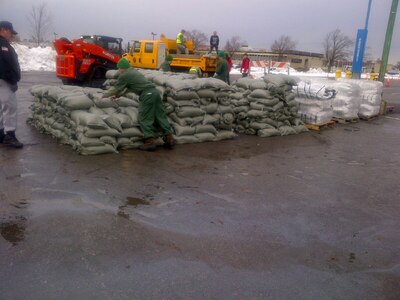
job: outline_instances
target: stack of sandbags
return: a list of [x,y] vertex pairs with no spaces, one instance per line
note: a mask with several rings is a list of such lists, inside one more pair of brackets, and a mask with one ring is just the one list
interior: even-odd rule
[[[230,102],[230,87],[222,81],[214,78],[198,78],[189,74],[180,74],[150,70],[144,70],[138,69],[145,77],[155,84],[157,89],[161,92],[169,121],[173,129],[177,143],[193,143],[209,141],[215,141],[232,138],[236,135],[233,131],[234,121],[234,114]],[[111,79],[112,75],[106,75]]]
[[321,125],[330,122],[333,116],[333,100],[336,94],[335,90],[329,86],[330,82],[326,80],[319,79],[315,80],[303,79],[296,84],[298,85],[293,87],[293,91],[295,94],[295,100],[297,104],[298,111],[297,114],[302,121],[308,124],[312,124]]
[[117,146],[115,138],[119,133],[108,125],[115,122],[103,113],[104,117],[89,112],[96,107],[89,95],[100,92],[101,90],[90,88],[84,88],[72,86],[57,86],[35,85],[29,90],[34,97],[34,102],[31,107],[32,111],[32,116],[29,120],[30,123],[41,131],[50,134],[59,140],[61,143],[70,145],[80,153],[84,155],[107,153],[115,153]]
[[356,79],[340,79],[339,82],[347,82],[358,86],[360,93],[359,97],[360,99],[360,103],[358,112],[358,116],[362,118],[367,118],[375,116],[379,114],[382,98],[382,94],[383,86],[382,82]]
[[[292,77],[285,75],[268,74],[264,76],[264,79],[260,79],[254,80],[246,78],[237,79],[233,84],[237,91],[230,96],[235,98],[232,101],[236,115],[237,131],[252,135],[257,135],[263,137],[294,134],[308,130],[297,116],[297,105],[294,99],[295,95],[292,90],[294,85],[296,85],[296,80]],[[248,109],[244,109],[247,104]]]

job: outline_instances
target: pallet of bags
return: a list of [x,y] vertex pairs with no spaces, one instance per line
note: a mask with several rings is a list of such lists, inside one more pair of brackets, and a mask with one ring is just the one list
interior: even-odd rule
[[[255,79],[241,78],[234,82],[235,93],[232,94],[235,99],[233,99],[236,123],[236,130],[241,133],[263,137],[294,134],[308,130],[297,116],[297,106],[294,100],[295,96],[292,89],[296,82],[294,78],[284,75],[276,75],[268,74],[262,79]],[[247,109],[244,108],[247,104]]]
[[340,82],[348,82],[354,85],[358,86],[360,92],[359,95],[360,101],[358,113],[358,117],[365,119],[368,119],[379,115],[382,99],[383,83],[379,81],[364,80],[358,79],[346,79],[342,78],[344,79],[339,79]]
[[297,115],[305,124],[320,125],[328,124],[332,120],[333,114],[333,100],[337,92],[333,89],[328,87],[328,81],[320,80],[301,79],[296,86],[292,87],[294,92],[298,110]]

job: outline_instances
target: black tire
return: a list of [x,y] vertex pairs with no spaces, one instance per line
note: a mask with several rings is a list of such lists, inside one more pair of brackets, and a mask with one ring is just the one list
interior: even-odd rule
[[105,75],[107,71],[108,70],[102,67],[95,67],[92,72],[90,78],[89,76],[88,86],[91,87],[96,88],[100,88],[104,89],[104,87],[103,85],[106,80],[106,79]]
[[71,85],[82,86],[82,83],[76,80],[72,79],[61,79],[63,84],[66,85]]

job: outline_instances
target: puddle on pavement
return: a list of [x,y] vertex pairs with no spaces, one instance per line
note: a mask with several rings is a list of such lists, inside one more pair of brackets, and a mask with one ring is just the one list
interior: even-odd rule
[[25,227],[23,224],[15,222],[3,222],[5,223],[0,223],[0,233],[3,238],[9,242],[14,246],[18,244],[20,242],[24,240],[25,234],[24,236],[25,231]]
[[[124,218],[129,219],[130,215],[125,210],[128,206],[132,206],[135,208],[139,206],[140,205],[150,205],[150,201],[148,200],[135,197],[128,197],[130,196],[126,197],[126,201],[124,205],[119,206],[119,211],[118,209],[117,215]],[[151,195],[146,195],[149,196]]]
[[150,205],[150,202],[147,200],[134,197],[128,197],[126,198],[127,200],[126,205],[133,205],[131,206],[137,207],[139,205]]

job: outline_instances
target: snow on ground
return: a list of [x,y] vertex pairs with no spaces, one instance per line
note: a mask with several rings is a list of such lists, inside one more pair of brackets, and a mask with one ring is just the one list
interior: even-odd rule
[[22,71],[56,71],[56,66],[55,61],[56,51],[50,47],[38,47],[30,48],[27,46],[19,44],[13,44],[13,46],[18,55],[20,66]]
[[[55,61],[56,51],[50,47],[34,47],[30,48],[27,46],[19,44],[12,44],[17,53],[22,71],[56,71],[56,66]],[[276,69],[269,71],[274,74],[289,74],[294,76],[326,78],[335,78],[335,73],[329,73],[325,72],[321,69],[311,69],[307,72],[298,72],[292,68],[285,68],[281,69]],[[264,76],[264,72],[268,72],[268,69],[252,67],[251,72],[252,77],[256,79]],[[398,80],[400,79],[399,75],[393,75],[393,76],[386,74],[385,78]],[[240,74],[240,69],[233,68],[230,74]],[[369,74],[362,74],[361,78],[369,78]],[[345,72],[342,72],[342,77],[345,77]]]

